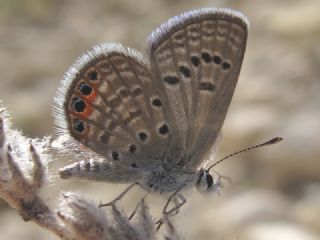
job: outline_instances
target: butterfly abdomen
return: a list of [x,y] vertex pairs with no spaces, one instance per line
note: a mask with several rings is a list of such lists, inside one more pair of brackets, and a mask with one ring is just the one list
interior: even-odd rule
[[[80,178],[98,181],[116,182],[123,183],[132,182],[136,181],[140,178],[140,174],[134,169],[121,168],[120,166],[111,163],[102,159],[92,159],[90,160],[83,160],[79,162],[74,163],[65,167],[61,168],[58,172],[61,178],[65,179],[72,178]],[[125,172],[127,174],[122,174]]]
[[87,160],[82,160],[84,161],[77,162],[60,169],[59,172],[58,172],[61,178],[66,179],[72,177],[83,177],[88,176],[86,177],[90,178],[90,175],[93,174],[98,171],[101,171],[102,165],[102,163],[98,163],[97,161]]

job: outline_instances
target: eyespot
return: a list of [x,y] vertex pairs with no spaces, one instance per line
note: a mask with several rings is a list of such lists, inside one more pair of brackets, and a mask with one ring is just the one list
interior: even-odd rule
[[221,57],[217,55],[214,55],[212,60],[213,60],[214,63],[217,64],[217,65],[221,63],[222,61]]
[[165,124],[163,124],[159,127],[158,132],[162,135],[164,135],[168,133],[169,132],[169,128],[167,124],[163,123]]
[[175,76],[166,76],[164,79],[165,82],[170,85],[175,85],[179,83],[179,78]]
[[201,56],[203,61],[206,63],[209,63],[211,61],[211,57],[209,53],[205,52],[203,52]]
[[146,141],[148,136],[146,132],[142,131],[138,133],[138,136],[141,141],[145,142]]
[[72,99],[72,103],[73,109],[77,112],[84,112],[86,108],[86,103],[81,99],[77,97],[76,97]]
[[190,61],[191,59],[192,64],[196,67],[198,67],[200,63],[199,57],[195,56],[191,56]]
[[224,70],[228,70],[231,66],[232,65],[228,62],[223,62],[222,65],[222,69]]
[[91,94],[92,92],[92,87],[91,87],[85,83],[83,82],[79,84],[79,90],[83,96],[84,95],[87,96]]
[[158,107],[158,108],[162,106],[162,103],[160,99],[158,98],[154,98],[154,100],[153,98],[151,102],[152,106],[157,107]]
[[179,69],[180,72],[184,77],[189,78],[191,75],[190,69],[188,67],[184,66],[180,66]]
[[82,121],[78,119],[75,120],[73,125],[75,130],[79,133],[81,133],[85,131],[85,127],[83,121]]

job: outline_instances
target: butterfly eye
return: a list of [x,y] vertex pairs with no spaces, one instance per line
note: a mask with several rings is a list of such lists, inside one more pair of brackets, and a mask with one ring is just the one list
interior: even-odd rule
[[211,174],[209,173],[207,173],[206,176],[207,189],[209,189],[213,184],[213,178]]
[[202,193],[206,193],[209,187],[208,188],[208,183],[207,176],[208,174],[205,169],[201,169],[199,175],[198,180],[196,182],[196,186],[198,190]]

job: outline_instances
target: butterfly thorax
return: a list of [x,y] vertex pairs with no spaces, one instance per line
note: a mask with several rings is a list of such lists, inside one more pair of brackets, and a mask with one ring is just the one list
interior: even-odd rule
[[139,184],[148,191],[161,193],[166,192],[171,192],[176,190],[180,188],[185,185],[189,185],[195,182],[197,178],[197,174],[195,172],[191,172],[184,169],[178,168],[169,168],[165,166],[162,166],[152,171],[139,181]]

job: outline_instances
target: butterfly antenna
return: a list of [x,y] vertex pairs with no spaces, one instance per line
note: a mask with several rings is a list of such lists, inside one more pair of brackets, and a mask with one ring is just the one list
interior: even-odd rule
[[283,140],[283,138],[281,137],[276,137],[263,143],[257,145],[251,146],[242,150],[235,152],[219,160],[211,165],[207,170],[208,171],[210,171],[210,169],[219,164],[223,161],[229,158],[244,152],[252,150],[263,146],[270,145],[277,143]]

